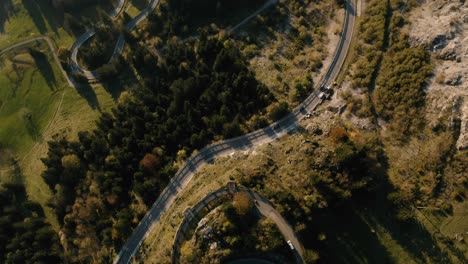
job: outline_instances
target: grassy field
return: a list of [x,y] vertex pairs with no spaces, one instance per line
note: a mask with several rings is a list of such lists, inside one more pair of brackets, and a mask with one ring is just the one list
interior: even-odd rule
[[[45,42],[33,42],[29,46],[41,51],[44,55],[34,56],[30,55],[26,47],[14,49],[0,56],[0,115],[0,182],[21,181],[25,184],[29,197],[43,206],[49,222],[57,229],[58,224],[53,213],[46,205],[51,193],[41,177],[41,173],[44,168],[40,159],[47,154],[47,141],[59,136],[74,139],[78,131],[92,129],[100,113],[113,107],[120,91],[116,91],[101,87],[93,87],[69,88]],[[57,16],[52,8],[40,1],[8,0],[0,5],[0,49],[25,40],[42,35],[47,35],[53,39],[56,45],[70,47],[76,37],[69,34],[62,29],[63,17]],[[77,16],[91,16],[96,12],[94,8],[88,7],[75,12]],[[12,169],[12,157],[17,160],[16,170]]]
[[[114,104],[116,95],[112,94],[102,87],[83,87],[75,89],[68,87],[64,77],[53,59],[49,49],[45,42],[34,42],[27,47],[13,50],[0,56],[0,111],[0,181],[5,182],[21,180],[25,183],[28,194],[32,200],[39,202],[45,209],[49,221],[56,227],[58,226],[52,212],[45,206],[50,195],[50,191],[41,178],[40,173],[44,168],[40,158],[45,156],[47,151],[47,141],[58,135],[74,140],[78,131],[94,128],[94,122],[101,112],[111,108]],[[11,168],[13,158],[19,161],[18,166],[20,173],[16,173]],[[28,52],[28,47],[43,52],[32,55]],[[18,178],[18,174],[23,176]]]
[[3,0],[0,9],[0,24],[0,49],[1,49],[22,41],[45,34],[50,33],[60,37],[65,37],[66,34],[61,27],[61,19],[50,6],[50,4],[40,1],[10,0]]
[[58,110],[56,115],[49,128],[43,133],[43,140],[37,142],[20,163],[24,182],[26,186],[28,194],[32,200],[39,202],[45,210],[46,216],[55,228],[58,228],[58,224],[52,210],[45,206],[51,195],[50,189],[46,185],[41,177],[41,173],[45,168],[40,158],[45,157],[48,150],[47,141],[57,138],[62,137],[73,140],[77,138],[77,133],[80,131],[93,129],[95,126],[95,121],[100,115],[101,111],[107,111],[115,105],[112,95],[102,87],[87,88],[78,88],[78,90],[68,88],[64,91],[62,104]]
[[[70,47],[77,37],[65,31],[63,27],[64,21],[64,11],[58,11],[46,1],[16,0],[2,0],[0,6],[0,50],[12,45],[28,39],[42,35],[47,35],[53,39],[58,46]],[[78,10],[72,10],[68,12],[79,21],[92,20],[96,14],[96,6],[90,5],[84,5]],[[105,4],[100,7],[107,11],[113,8],[111,4],[104,2]]]
[[62,92],[66,85],[65,80],[58,67],[54,62],[48,48],[45,43],[34,42],[31,46],[44,53],[34,56],[30,55],[26,49],[17,50],[0,57],[0,96],[0,123],[2,124],[0,128],[0,146],[5,149],[9,149],[19,155],[27,152],[33,143],[41,137],[42,131],[46,128],[54,113],[60,101]]

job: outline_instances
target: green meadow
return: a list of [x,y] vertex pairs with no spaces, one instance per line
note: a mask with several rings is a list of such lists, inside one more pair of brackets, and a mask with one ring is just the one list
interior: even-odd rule
[[27,152],[35,142],[41,138],[42,133],[47,126],[55,112],[60,101],[63,89],[67,86],[65,80],[60,71],[57,65],[53,63],[52,55],[45,43],[35,42],[28,48],[36,50],[32,56],[27,48],[17,49],[0,56],[0,148],[8,150],[8,153],[18,156]]

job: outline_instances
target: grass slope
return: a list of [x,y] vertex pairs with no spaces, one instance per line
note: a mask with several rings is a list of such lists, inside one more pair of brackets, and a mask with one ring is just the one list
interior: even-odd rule
[[48,200],[52,194],[50,190],[41,177],[41,173],[45,168],[40,159],[46,156],[48,149],[47,142],[55,137],[62,137],[70,139],[76,139],[78,131],[89,130],[95,128],[95,122],[100,115],[101,111],[105,111],[113,107],[115,103],[111,95],[102,87],[96,87],[84,90],[66,89],[64,92],[62,104],[50,126],[43,134],[43,139],[34,146],[29,153],[21,162],[21,167],[23,176],[23,180],[26,186],[28,194],[32,200],[36,201],[42,205],[45,211],[48,220],[57,231],[58,229],[58,223],[52,210],[46,206]]
[[[30,55],[25,47],[15,49],[0,56],[0,181],[6,182],[22,180],[31,199],[41,204],[44,209],[49,222],[56,228],[58,227],[54,214],[46,205],[51,194],[50,189],[46,186],[41,177],[43,165],[40,159],[47,154],[47,141],[58,135],[69,138],[76,137],[77,132],[94,128],[94,122],[102,111],[108,110],[115,105],[114,100],[118,97],[114,91],[109,91],[101,87],[84,87],[76,89],[68,87],[66,81],[55,62],[47,45],[43,42],[35,42],[27,46],[42,51],[44,56],[34,57]],[[0,47],[5,44],[4,39],[15,43],[24,37],[40,35],[30,24],[33,20],[24,13],[24,8],[19,1],[15,2],[15,17],[9,17],[3,29],[15,33],[0,34]],[[22,177],[18,178],[14,170],[10,170],[11,160],[14,157],[20,160],[19,170]],[[21,24],[25,25],[21,30],[17,29]],[[29,32],[24,34],[20,32]]]
[[[99,87],[85,87],[74,90],[68,87],[48,48],[45,43],[34,42],[28,45],[44,52],[45,56],[38,59],[31,56],[24,47],[14,49],[0,57],[0,182],[24,181],[29,198],[39,203],[44,208],[47,219],[57,231],[58,225],[54,214],[46,204],[51,195],[51,191],[42,180],[41,173],[44,168],[40,159],[47,154],[47,142],[54,137],[59,136],[72,139],[77,136],[77,132],[94,128],[96,120],[102,111],[106,111],[115,105],[115,100],[120,92]],[[2,0],[0,6],[0,50],[20,42],[42,35],[47,35],[59,46],[70,47],[77,37],[63,30],[63,11],[58,11],[46,1],[14,0]],[[93,20],[97,11],[96,4],[87,4],[68,12],[80,21]],[[115,1],[100,1],[96,3],[107,12],[113,8]],[[10,166],[13,156],[19,160],[16,170],[12,170]]]
[[[56,9],[47,1],[15,0],[2,0],[0,4],[0,50],[25,40],[43,35],[47,35],[53,39],[61,46],[70,47],[77,37],[65,31],[63,27],[64,23],[64,12],[60,8]],[[113,9],[115,0],[110,1],[99,1],[95,4],[88,3],[84,4],[73,10],[65,10],[79,21],[88,22],[92,23],[97,13],[97,6],[108,12]]]
[[0,128],[0,146],[13,150],[15,154],[22,155],[27,152],[34,142],[40,138],[42,131],[46,128],[56,109],[60,101],[61,93],[66,86],[66,82],[57,65],[53,65],[52,55],[48,51],[48,47],[43,43],[34,43],[33,45],[45,55],[31,56],[26,49],[18,50],[13,53],[6,54],[0,58],[0,98],[0,123],[2,124]]

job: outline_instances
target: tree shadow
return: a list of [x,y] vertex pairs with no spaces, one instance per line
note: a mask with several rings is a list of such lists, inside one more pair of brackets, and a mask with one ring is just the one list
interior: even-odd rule
[[4,25],[5,23],[9,18],[11,14],[12,12],[13,14],[13,5],[12,0],[3,0],[1,4],[0,5],[0,33],[4,32]]
[[55,74],[53,70],[52,66],[49,61],[47,56],[43,53],[34,49],[31,48],[27,50],[34,60],[35,63],[42,76],[43,76],[51,90],[55,90],[56,86],[56,81]]
[[94,110],[96,110],[96,109],[100,112],[101,112],[101,108],[96,94],[93,88],[91,87],[89,83],[81,83],[75,87],[79,95],[85,99],[90,107]]
[[136,85],[139,85],[140,82],[135,74],[131,68],[124,68],[116,77],[116,78],[106,80],[101,83],[103,87],[112,97],[116,102],[120,96],[122,92],[130,89]]
[[[395,191],[394,187],[387,180],[373,193],[372,197],[359,197],[356,203],[353,202],[352,206],[348,206],[364,221],[370,226],[384,228],[391,238],[419,263],[424,263],[428,258],[434,263],[450,263],[450,258],[446,250],[442,249],[438,244],[434,237],[424,226],[420,224],[413,218],[404,222],[396,218],[399,209],[391,202],[387,198],[389,194]],[[410,203],[403,205],[408,207],[412,207]]]
[[372,225],[378,225],[384,227],[391,237],[393,239],[412,256],[423,264],[425,259],[429,259],[434,263],[450,263],[450,259],[446,250],[442,250],[437,243],[433,236],[425,227],[418,223],[414,219],[406,222],[399,221],[395,216],[397,212],[387,204],[374,205],[368,208],[370,209],[364,214]]
[[[365,222],[348,206],[340,206],[340,207],[326,210],[318,217],[316,217],[311,225],[314,234],[324,234],[323,241],[319,242],[315,246],[320,254],[321,263],[394,263],[385,248],[381,243]],[[313,244],[314,238],[311,239]]]
[[34,24],[41,34],[47,33],[47,29],[45,21],[43,18],[42,13],[36,2],[37,1],[26,0],[22,0],[22,3],[29,15],[32,19]]
[[[389,200],[389,194],[397,191],[389,181],[384,168],[381,170],[378,183],[372,189],[354,192],[352,198],[338,205],[318,211],[318,216],[314,218],[310,224],[312,232],[308,232],[304,240],[311,243],[320,253],[320,263],[392,263],[404,261],[403,256],[397,255],[401,251],[405,252],[415,263],[450,263],[450,258],[447,249],[443,249],[428,230],[414,220],[401,221],[398,217],[400,211],[412,207],[411,202],[397,203]],[[381,164],[387,169],[386,158],[382,157]],[[319,235],[318,239],[312,238],[310,234]],[[458,254],[451,249],[450,253]],[[319,234],[324,234],[321,240]],[[393,247],[400,248],[392,251]],[[384,242],[391,241],[391,243]]]
[[56,33],[58,32],[58,28],[62,27],[64,20],[64,13],[59,10],[55,9],[48,1],[35,1],[37,8],[36,6],[37,11],[39,11],[47,21],[52,30]]
[[141,11],[142,10],[148,7],[148,2],[150,1],[146,0],[131,0],[132,5],[136,7],[137,9]]

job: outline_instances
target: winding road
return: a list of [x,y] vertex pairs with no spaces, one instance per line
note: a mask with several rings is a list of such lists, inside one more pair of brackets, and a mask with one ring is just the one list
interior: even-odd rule
[[[164,212],[172,205],[178,194],[190,181],[195,173],[203,166],[217,157],[225,156],[237,151],[242,150],[270,142],[286,134],[296,127],[299,121],[305,117],[309,112],[314,110],[323,101],[318,97],[319,89],[315,89],[315,91],[293,111],[285,117],[267,127],[242,136],[215,143],[204,148],[191,156],[179,170],[151,207],[122,248],[113,263],[130,263],[133,257],[142,243],[149,234],[153,226],[157,223]],[[334,57],[333,61],[318,88],[332,84],[337,77],[343,65],[347,55],[353,34],[356,11],[354,0],[347,0],[345,4],[346,6],[346,12],[342,35]]]
[[[70,52],[71,50],[70,66],[72,73],[77,73],[82,74],[89,80],[97,80],[97,74],[95,71],[91,71],[84,69],[79,65],[77,57],[79,48],[95,34],[95,29],[90,29],[79,37],[72,46]],[[147,8],[143,9],[139,14],[126,25],[126,30],[131,31],[140,23],[146,19],[146,18],[156,7],[159,4],[160,0],[152,0]],[[124,34],[120,34],[115,47],[112,55],[109,61],[110,62],[114,59],[116,55],[120,54],[123,50],[125,43],[125,39],[123,35]],[[113,11],[110,15],[111,19],[116,19],[121,12],[124,6],[126,0],[119,0],[117,7]]]
[[[191,156],[171,180],[147,213],[124,245],[113,263],[129,263],[142,243],[165,211],[171,206],[179,192],[189,183],[195,173],[204,165],[218,157],[225,156],[237,151],[242,150],[270,142],[286,134],[296,127],[299,121],[324,101],[318,97],[319,89],[315,89],[297,108],[285,117],[267,127],[242,136],[215,143],[206,147]],[[318,88],[332,84],[337,77],[346,58],[352,38],[355,21],[356,11],[354,0],[346,0],[346,12],[342,35],[332,63],[329,68]],[[89,81],[97,78],[95,72],[82,69],[77,62],[77,56],[79,48],[94,35],[95,31],[91,29],[82,35],[76,40],[71,49],[71,60],[70,65],[73,73],[82,73]],[[42,40],[47,42],[62,72],[71,86],[76,87],[75,83],[67,76],[60,63],[50,39],[44,36],[25,41],[14,45],[0,52],[2,54],[10,50],[33,42]],[[147,17],[150,12],[159,4],[159,0],[152,0],[148,7],[126,25],[128,31],[132,30]],[[123,50],[125,42],[124,36],[120,34],[110,61]],[[124,7],[125,0],[119,0],[117,6],[110,15],[114,20]]]
[[303,259],[304,253],[302,245],[296,235],[293,228],[279,212],[273,207],[268,199],[253,191],[247,192],[257,201],[255,204],[257,208],[263,216],[270,218],[276,225],[286,241],[291,241],[294,247],[293,254],[296,260],[296,263],[304,263]]
[[303,248],[292,227],[273,206],[269,200],[256,192],[243,186],[239,186],[233,182],[230,183],[234,183],[235,188],[228,188],[232,184],[228,183],[228,185],[210,193],[202,199],[196,204],[187,209],[184,213],[185,217],[179,227],[176,235],[174,239],[172,261],[173,264],[178,264],[180,256],[180,248],[191,225],[194,221],[201,220],[198,213],[211,208],[206,206],[213,201],[223,197],[238,193],[246,194],[253,201],[255,201],[254,205],[262,216],[270,219],[275,224],[282,235],[285,241],[290,241],[294,247],[291,251],[295,260],[295,263],[300,264],[304,263],[303,258],[304,253]]

